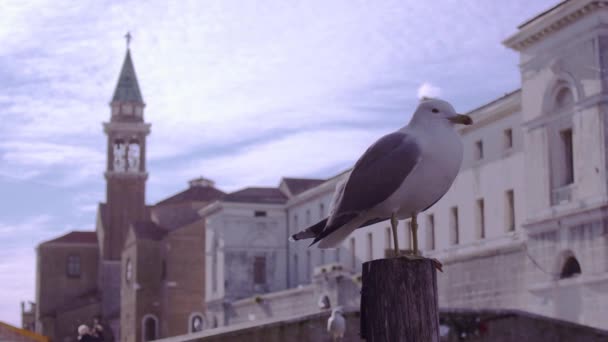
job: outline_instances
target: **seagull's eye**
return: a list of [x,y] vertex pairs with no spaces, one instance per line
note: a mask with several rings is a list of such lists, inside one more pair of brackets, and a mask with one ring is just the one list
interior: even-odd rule
[[433,108],[432,111],[433,113],[437,113],[440,111],[436,108]]

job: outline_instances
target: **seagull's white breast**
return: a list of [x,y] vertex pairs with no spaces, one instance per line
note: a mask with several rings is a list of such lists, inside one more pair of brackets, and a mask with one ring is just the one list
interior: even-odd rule
[[328,324],[327,328],[329,333],[334,337],[343,337],[343,336],[345,332],[345,324],[346,324],[345,320],[343,316],[339,314],[332,314],[328,320]]
[[431,127],[417,127],[413,129],[406,128],[407,132],[415,137],[421,148],[421,158],[418,164],[405,179],[397,190],[386,200],[372,210],[382,216],[386,217],[396,212],[399,219],[409,218],[413,214],[426,209],[442,197],[450,188],[460,169],[463,153],[463,148],[460,135],[449,125],[439,125]]

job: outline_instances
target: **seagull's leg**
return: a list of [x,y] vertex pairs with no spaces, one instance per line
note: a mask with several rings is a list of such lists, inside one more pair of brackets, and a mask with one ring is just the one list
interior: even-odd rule
[[395,255],[396,257],[399,256],[399,248],[398,244],[397,233],[398,221],[394,213],[391,216],[391,224],[393,236],[394,245],[395,251]]
[[418,248],[417,233],[418,228],[417,219],[417,214],[413,212],[411,219],[412,240],[413,246],[413,253],[416,257],[420,255]]
[[[412,237],[413,245],[413,253],[414,257],[417,257],[422,258],[421,254],[418,248],[417,230],[418,230],[417,218],[417,214],[413,212],[411,220]],[[442,264],[436,259],[431,259],[436,269],[437,269],[442,272]]]

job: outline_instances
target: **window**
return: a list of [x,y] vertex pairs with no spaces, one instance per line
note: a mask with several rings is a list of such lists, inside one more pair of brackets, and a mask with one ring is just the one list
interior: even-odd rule
[[324,203],[320,203],[319,208],[319,215],[320,219],[324,219],[326,214],[325,213],[325,208]]
[[219,281],[218,276],[218,242],[216,238],[215,237],[212,241],[212,261],[211,259],[212,266],[211,264],[212,272],[212,291],[213,293],[217,292],[218,284]]
[[198,332],[202,331],[204,327],[204,323],[203,316],[198,313],[194,313],[196,314],[191,314],[189,322],[189,332],[191,333]]
[[311,212],[308,208],[305,213],[306,217],[305,215],[305,221],[306,219],[305,223],[307,227],[308,226],[311,224]]
[[299,263],[298,256],[299,255],[295,254],[293,256],[293,260],[294,268],[293,266],[294,274],[294,283],[297,284],[299,283]]
[[254,211],[254,217],[265,217],[267,216],[267,212],[265,211]]
[[574,183],[574,176],[573,153],[573,134],[572,129],[568,129],[560,132],[564,164],[564,171],[565,171],[562,183],[561,185],[568,185]]
[[148,314],[143,317],[142,322],[143,328],[142,326],[143,334],[143,342],[155,340],[158,338],[158,322],[156,317],[152,315]]
[[475,158],[476,160],[480,160],[483,159],[484,155],[483,146],[483,142],[480,140],[475,143]]
[[564,110],[571,109],[571,108],[574,104],[574,97],[572,93],[568,87],[563,87],[558,91],[555,99],[555,103],[556,109],[560,110]]
[[73,277],[77,278],[80,277],[81,273],[81,265],[80,256],[78,255],[69,255],[67,258],[66,264],[66,268],[67,276],[69,277]]
[[391,228],[389,227],[387,227],[385,231],[385,249],[391,249],[391,239],[392,241],[391,234]]
[[434,216],[431,214],[427,216],[426,229],[426,249],[429,250],[434,250],[435,248],[435,227]]
[[133,267],[131,259],[127,259],[125,269],[125,279],[127,283],[130,283],[132,279],[133,275]]
[[163,259],[161,265],[161,280],[166,280],[167,274],[167,264],[165,259]]
[[412,225],[411,220],[408,220],[404,225],[404,244],[403,248],[407,250],[411,250],[412,248],[411,243]]
[[367,234],[368,249],[367,250],[367,260],[369,261],[373,259],[373,236],[371,232]]
[[582,272],[580,265],[574,256],[569,256],[566,260],[562,268],[560,275],[560,279],[570,278],[575,276],[581,274]]
[[325,264],[325,249],[321,249],[320,262],[321,265]]
[[511,149],[513,146],[513,133],[511,128],[504,130],[503,138],[504,142],[504,146],[505,150]]
[[351,258],[351,266],[353,271],[356,270],[357,263],[356,258],[356,248],[355,239],[354,237],[350,239]]
[[296,215],[294,215],[293,219],[294,231],[298,229],[299,227],[298,216]]
[[266,284],[266,260],[265,256],[257,256],[254,260],[254,284]]
[[476,226],[477,238],[484,239],[486,234],[485,231],[485,226],[484,205],[484,200],[482,199],[478,199],[476,203]]
[[508,190],[506,193],[506,227],[507,231],[514,231],[515,229],[515,215],[514,198],[514,194],[513,190]]
[[339,247],[335,249],[335,262],[339,263],[340,261],[341,247]]
[[453,246],[459,243],[459,233],[458,212],[458,208],[456,207],[452,207],[450,211],[450,242]]
[[311,278],[312,265],[311,262],[311,252],[312,251],[308,250],[306,252],[306,269],[307,279],[310,280]]

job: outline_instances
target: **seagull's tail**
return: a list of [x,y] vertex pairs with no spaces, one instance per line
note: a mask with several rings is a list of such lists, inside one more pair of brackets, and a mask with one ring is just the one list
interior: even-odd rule
[[321,234],[327,223],[328,218],[325,218],[317,223],[297,233],[292,235],[289,239],[291,241],[296,241],[298,240],[314,238]]
[[[315,238],[311,245],[329,236],[330,234],[333,235],[331,240],[339,240],[336,244],[342,241],[356,228],[362,228],[385,220],[388,218],[377,218],[364,221],[356,220],[356,222],[351,222],[355,218],[351,217],[342,217],[342,219],[334,220],[334,221],[331,227],[327,227],[328,217],[307,228],[297,233],[290,236],[289,241],[293,242],[299,240]],[[353,223],[355,228],[345,230],[338,234],[332,234],[342,227],[347,225],[350,227]],[[320,243],[319,248],[328,248],[326,247],[322,247]]]
[[362,226],[366,222],[366,218],[356,215],[357,216],[350,215],[346,215],[340,218],[339,222],[333,222],[332,227],[325,228],[323,232],[315,238],[311,246],[318,242],[318,248],[324,249],[327,248],[336,248],[356,229]]

